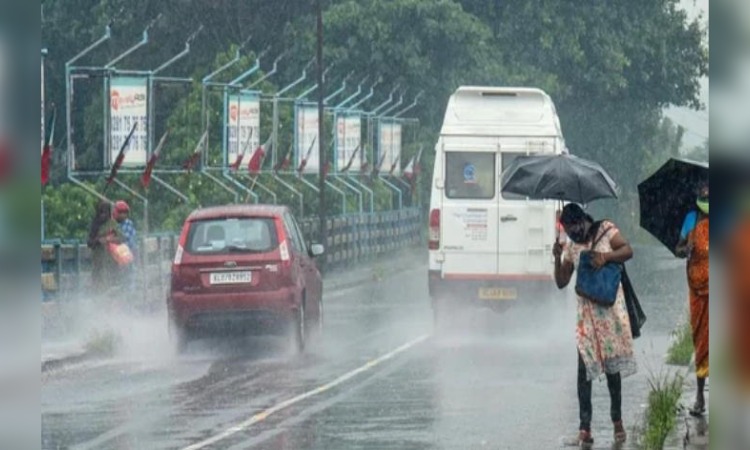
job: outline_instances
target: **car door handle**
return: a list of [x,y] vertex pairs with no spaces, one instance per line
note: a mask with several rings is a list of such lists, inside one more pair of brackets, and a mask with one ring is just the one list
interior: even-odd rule
[[516,221],[517,221],[517,217],[512,215],[506,215],[501,217],[501,222]]

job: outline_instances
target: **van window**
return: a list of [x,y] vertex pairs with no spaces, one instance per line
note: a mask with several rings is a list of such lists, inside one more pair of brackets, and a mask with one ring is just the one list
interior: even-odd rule
[[[502,152],[501,155],[502,171],[504,172],[513,162],[517,157],[522,156],[526,156],[526,153],[516,152]],[[508,200],[524,200],[527,198],[525,196],[513,193],[501,192],[502,198]]]
[[276,248],[278,244],[273,220],[266,218],[222,218],[192,222],[188,236],[186,249],[187,253],[202,254],[224,254],[236,252],[267,252]]
[[446,177],[445,190],[447,198],[456,199],[494,199],[496,178],[495,162],[496,154],[484,152],[446,152]]

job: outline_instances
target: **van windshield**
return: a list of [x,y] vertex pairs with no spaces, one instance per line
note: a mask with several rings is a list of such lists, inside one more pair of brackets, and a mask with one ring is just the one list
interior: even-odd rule
[[186,251],[190,253],[203,254],[222,254],[243,252],[254,253],[268,252],[274,249],[278,244],[273,220],[268,218],[221,218],[192,222],[188,235]]
[[495,153],[481,152],[446,152],[446,178],[445,189],[447,197],[453,199],[493,199],[495,195]]

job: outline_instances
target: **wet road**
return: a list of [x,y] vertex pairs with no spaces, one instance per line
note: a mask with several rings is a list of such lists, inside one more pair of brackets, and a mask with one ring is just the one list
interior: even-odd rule
[[[42,444],[45,449],[249,449],[459,449],[478,448],[537,449],[560,448],[561,437],[573,434],[577,427],[573,298],[564,294],[536,302],[534,307],[516,307],[501,316],[477,312],[456,319],[457,325],[435,337],[432,333],[432,315],[426,290],[425,267],[417,266],[380,283],[326,294],[326,334],[302,356],[287,355],[284,343],[276,339],[239,339],[227,342],[197,341],[181,359],[170,354],[163,317],[130,318],[124,330],[127,353],[115,360],[78,366],[46,376],[42,386]],[[640,421],[646,396],[648,371],[658,371],[670,332],[684,308],[683,271],[669,260],[660,266],[658,261],[632,275],[650,294],[640,294],[650,320],[644,337],[637,341],[640,373],[623,381],[624,416],[628,426]],[[594,431],[598,448],[611,448],[606,383],[594,382]]]

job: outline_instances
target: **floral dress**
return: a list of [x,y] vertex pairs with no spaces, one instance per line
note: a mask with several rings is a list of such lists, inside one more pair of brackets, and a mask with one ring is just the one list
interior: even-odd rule
[[[597,378],[604,373],[620,373],[623,378],[633,374],[637,371],[630,324],[624,297],[622,285],[620,285],[614,306],[603,306],[577,295],[577,317],[576,334],[578,351],[586,367],[587,379],[591,380]],[[565,251],[565,259],[572,262],[575,268],[578,264],[581,251],[591,250],[591,243],[598,241],[594,251],[605,253],[612,251],[610,240],[620,232],[612,222],[604,221],[600,226],[596,237],[590,242],[582,244],[570,242]]]

